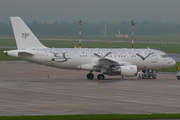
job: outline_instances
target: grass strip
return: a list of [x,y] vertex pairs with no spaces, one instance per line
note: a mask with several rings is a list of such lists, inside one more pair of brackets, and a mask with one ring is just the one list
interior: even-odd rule
[[[178,70],[177,71],[176,67],[180,67],[180,62],[176,62],[176,65],[170,68],[165,69],[164,68],[164,72],[177,72]],[[163,70],[157,70],[159,71],[163,71]]]
[[[175,44],[153,43],[134,43],[134,48],[150,48],[159,49],[164,52],[169,53],[180,53],[180,44]],[[92,42],[82,41],[82,47],[85,48],[131,48],[131,43],[119,42],[108,43],[104,42]],[[53,48],[51,47],[60,48],[74,48],[74,46],[78,47],[79,45],[78,41],[67,41],[51,40],[41,40],[42,44],[43,44],[48,47]],[[0,45],[3,46],[16,46],[15,40],[13,39],[0,39]]]
[[152,115],[144,114],[94,114],[90,115],[53,115],[37,116],[0,116],[0,120],[135,120],[139,119],[137,120],[144,119],[180,119],[180,114],[150,114]]
[[[135,42],[137,41],[148,42],[146,41],[150,42],[154,41],[158,42],[156,41],[161,42],[180,42],[180,35],[161,35],[147,36],[149,35],[139,36],[135,35],[134,38]],[[111,40],[109,41],[113,40],[112,41],[116,40],[131,41],[132,39],[132,38],[130,34],[128,38],[121,37],[109,36],[105,37],[103,36],[82,36],[82,41],[85,40]],[[47,38],[52,39],[79,39],[79,38],[78,34],[77,36],[40,36],[37,38],[41,39],[45,39],[43,38],[49,39]]]

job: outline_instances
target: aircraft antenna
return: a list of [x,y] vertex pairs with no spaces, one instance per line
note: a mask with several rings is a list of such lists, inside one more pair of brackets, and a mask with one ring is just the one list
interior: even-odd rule
[[134,19],[130,22],[132,26],[132,49],[134,47],[133,44],[133,26],[135,26]]

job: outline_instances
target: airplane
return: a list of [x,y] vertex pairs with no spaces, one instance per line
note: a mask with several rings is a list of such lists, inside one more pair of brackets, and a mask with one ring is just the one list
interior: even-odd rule
[[17,50],[3,51],[6,55],[14,57],[20,59],[36,63],[52,67],[75,70],[81,70],[90,71],[87,75],[87,79],[93,79],[95,75],[91,72],[101,72],[97,75],[97,79],[102,80],[106,79],[104,75],[118,75],[126,77],[134,77],[138,75],[138,70],[153,70],[164,69],[172,67],[176,64],[176,61],[168,56],[167,54],[159,50],[147,48],[148,49],[133,49],[135,48],[129,49],[125,48],[119,49],[112,49],[104,48],[105,49],[94,48],[49,48],[43,45],[37,38],[20,17],[10,17],[17,46]]

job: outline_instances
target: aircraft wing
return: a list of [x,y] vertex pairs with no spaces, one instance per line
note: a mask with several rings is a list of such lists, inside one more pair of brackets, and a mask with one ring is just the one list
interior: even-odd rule
[[95,64],[94,66],[97,67],[101,67],[102,66],[106,68],[111,68],[109,67],[114,65],[115,66],[121,66],[132,65],[132,63],[123,61],[117,61],[105,58],[107,56],[111,54],[113,52],[111,52],[107,53],[105,56],[101,56],[96,53],[93,54],[97,57],[98,60]]
[[95,66],[102,66],[108,68],[112,65],[124,66],[128,65],[132,65],[132,63],[130,62],[119,61],[115,61],[110,59],[104,58],[99,59],[96,63]]

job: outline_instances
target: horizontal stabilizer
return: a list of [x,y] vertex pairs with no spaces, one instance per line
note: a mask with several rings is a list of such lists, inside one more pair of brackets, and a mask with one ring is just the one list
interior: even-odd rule
[[34,54],[27,52],[18,52],[18,56],[33,56]]

